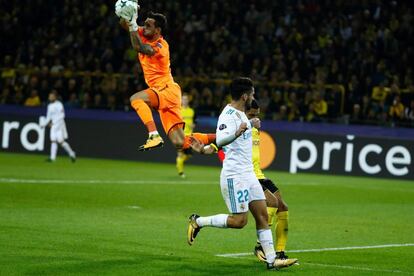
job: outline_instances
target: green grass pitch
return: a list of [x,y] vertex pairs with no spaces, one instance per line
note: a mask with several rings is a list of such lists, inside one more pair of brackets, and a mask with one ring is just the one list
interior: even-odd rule
[[[0,153],[0,275],[225,275],[255,275],[271,273],[251,255],[234,258],[219,257],[218,254],[251,252],[256,241],[254,222],[251,216],[247,227],[241,230],[205,228],[201,231],[194,245],[190,247],[186,242],[187,217],[194,212],[204,215],[227,212],[219,187],[219,167],[187,166],[186,171],[188,178],[184,180],[177,178],[174,164],[149,164],[145,163],[81,158],[74,164],[60,155],[56,163],[44,163],[46,156]],[[414,181],[408,181],[306,174],[292,175],[285,173],[268,171],[266,175],[278,184],[289,206],[290,220],[288,251],[289,256],[298,258],[301,264],[273,273],[317,275],[363,275],[414,274],[414,245],[400,246],[414,243]],[[395,245],[395,247],[306,252],[300,252],[306,249],[337,248],[379,245]]]

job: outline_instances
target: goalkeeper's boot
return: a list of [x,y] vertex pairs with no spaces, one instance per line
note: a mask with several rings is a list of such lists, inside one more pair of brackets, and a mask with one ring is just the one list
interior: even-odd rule
[[280,268],[288,267],[293,265],[298,264],[298,259],[294,258],[289,259],[287,255],[286,255],[284,251],[278,251],[280,252],[276,252],[276,259],[274,263],[274,265]]
[[191,246],[194,242],[195,239],[201,228],[198,224],[197,225],[196,219],[200,217],[200,216],[196,214],[192,214],[189,218],[189,222],[187,234],[187,240],[189,245]]
[[139,149],[139,151],[147,151],[155,148],[162,147],[164,144],[164,142],[162,138],[159,134],[153,134],[151,135],[150,135],[145,144],[140,146]]
[[260,243],[258,242],[255,247],[254,249],[254,253],[257,258],[262,262],[266,262],[266,257],[262,247]]

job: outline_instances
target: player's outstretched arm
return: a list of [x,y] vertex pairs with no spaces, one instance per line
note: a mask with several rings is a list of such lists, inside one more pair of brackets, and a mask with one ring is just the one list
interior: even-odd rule
[[152,56],[155,54],[155,50],[148,44],[143,43],[137,31],[130,31],[130,37],[131,43],[133,47],[137,52],[147,55]]
[[137,52],[147,55],[151,56],[155,54],[155,50],[148,44],[143,43],[138,33],[138,28],[139,28],[137,23],[139,6],[138,1],[134,0],[118,0],[115,5],[115,11],[116,15],[120,17],[120,23],[123,28],[129,30],[129,33],[132,46]]

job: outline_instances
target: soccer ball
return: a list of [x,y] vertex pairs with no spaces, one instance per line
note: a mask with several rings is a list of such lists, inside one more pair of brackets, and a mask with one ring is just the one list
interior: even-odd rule
[[115,4],[115,14],[120,18],[130,21],[139,8],[138,1],[139,0],[118,0]]

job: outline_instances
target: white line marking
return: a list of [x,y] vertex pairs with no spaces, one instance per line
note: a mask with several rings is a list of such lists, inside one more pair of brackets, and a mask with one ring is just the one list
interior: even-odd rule
[[357,270],[368,271],[378,272],[397,273],[410,274],[414,274],[414,273],[401,271],[399,270],[386,270],[374,269],[363,267],[358,267],[343,265],[322,264],[318,263],[301,263],[301,264],[317,266],[324,267],[338,268],[345,269]]
[[127,206],[127,208],[132,209],[142,209],[142,207],[138,206]]
[[75,180],[65,179],[28,179],[6,178],[0,178],[0,183],[14,183],[37,184],[217,184],[217,186],[219,182],[211,181],[198,181],[184,180],[178,181],[165,179],[167,180],[92,180],[83,180],[79,179]]
[[[290,250],[287,252],[292,253],[315,252],[333,251],[354,250],[368,249],[379,248],[403,247],[410,247],[414,246],[414,243],[406,243],[402,244],[388,244],[382,245],[362,246],[344,247],[334,248],[330,248],[310,249]],[[253,255],[253,253],[231,253],[227,254],[218,254],[214,256],[222,257],[235,258],[236,258]]]

